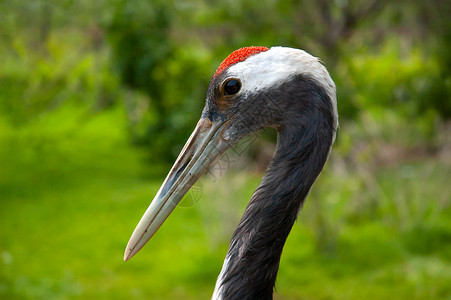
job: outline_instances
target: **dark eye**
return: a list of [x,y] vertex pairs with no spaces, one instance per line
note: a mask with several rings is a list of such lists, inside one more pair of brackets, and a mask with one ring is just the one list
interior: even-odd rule
[[241,85],[240,81],[236,79],[228,79],[224,84],[224,95],[233,95],[239,92]]

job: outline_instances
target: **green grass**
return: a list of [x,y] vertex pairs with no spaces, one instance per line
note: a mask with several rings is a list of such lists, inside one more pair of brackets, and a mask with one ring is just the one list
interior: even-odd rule
[[[197,185],[202,191],[202,197],[194,206],[178,207],[157,234],[139,254],[127,263],[122,261],[123,251],[133,229],[159,187],[169,167],[148,162],[145,151],[129,146],[122,111],[115,109],[96,115],[79,108],[65,106],[21,127],[12,127],[0,120],[0,299],[209,299],[233,230],[261,175],[248,172],[232,171],[218,181],[208,178],[201,180]],[[277,284],[277,299],[451,299],[451,259],[450,164],[431,159],[372,169],[342,168],[337,154],[329,164],[312,191],[284,249]]]

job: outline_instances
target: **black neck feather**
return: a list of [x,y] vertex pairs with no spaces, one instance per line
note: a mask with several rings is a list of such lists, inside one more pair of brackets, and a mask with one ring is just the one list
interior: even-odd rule
[[279,262],[284,244],[307,194],[326,162],[335,134],[333,110],[330,99],[323,89],[315,81],[301,76],[295,90],[291,92],[289,86],[281,87],[282,93],[291,95],[290,102],[284,109],[282,120],[278,126],[278,139],[276,151],[270,165],[259,186],[253,195],[234,233],[227,256],[228,261],[221,280],[221,294],[223,298],[228,300],[263,299],[272,299],[273,290],[279,266]]

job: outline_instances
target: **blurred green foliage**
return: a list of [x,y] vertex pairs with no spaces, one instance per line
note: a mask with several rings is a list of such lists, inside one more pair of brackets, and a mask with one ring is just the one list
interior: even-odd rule
[[106,108],[115,103],[121,103],[127,108],[129,121],[127,126],[132,142],[150,147],[153,158],[172,161],[199,117],[209,80],[217,65],[233,50],[248,45],[281,45],[302,48],[322,58],[337,83],[340,115],[342,121],[358,119],[362,113],[384,115],[387,111],[394,112],[414,125],[421,119],[428,127],[428,136],[434,133],[438,120],[448,120],[451,114],[451,56],[448,51],[451,40],[451,27],[448,16],[451,11],[449,1],[434,0],[430,6],[420,1],[403,1],[394,3],[389,1],[257,1],[212,3],[203,0],[189,1],[151,1],[133,0],[58,2],[35,1],[32,5],[22,0],[1,1],[1,47],[2,67],[0,71],[1,111],[18,125],[68,101],[72,101],[98,109]]
[[[233,173],[217,182],[208,177],[199,183],[204,196],[194,208],[178,208],[141,255],[126,264],[121,259],[126,241],[159,184],[199,118],[209,81],[217,66],[235,48],[252,45],[300,47],[321,58],[336,82],[341,128],[330,162],[315,186],[284,249],[276,299],[450,299],[451,225],[449,178],[451,174],[450,151],[451,82],[451,2],[443,0],[423,1],[306,1],[204,1],[83,0],[42,1],[7,0],[0,2],[0,299],[123,299],[128,298],[201,299],[210,297],[230,237],[244,207],[262,174],[251,171]],[[249,167],[249,158],[256,160],[252,169],[263,169],[272,151],[267,140],[274,140],[274,132],[264,132],[241,159]]]

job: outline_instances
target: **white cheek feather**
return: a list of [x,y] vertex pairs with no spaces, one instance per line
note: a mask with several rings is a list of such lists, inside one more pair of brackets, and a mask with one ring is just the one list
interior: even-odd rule
[[334,83],[326,69],[317,58],[302,50],[284,47],[272,47],[267,51],[251,56],[244,61],[231,66],[227,71],[228,77],[236,77],[240,79],[242,83],[242,87],[240,93],[254,93],[269,88],[274,88],[291,79],[294,75],[303,74],[315,79],[325,90],[331,100],[332,104],[335,122],[335,128],[338,128],[338,117],[336,97],[336,88]]

